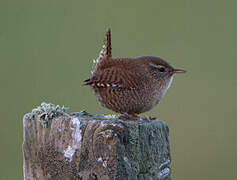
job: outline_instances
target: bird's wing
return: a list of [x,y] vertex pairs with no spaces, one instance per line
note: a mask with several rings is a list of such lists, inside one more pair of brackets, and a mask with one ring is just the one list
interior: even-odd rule
[[122,69],[118,68],[111,67],[100,71],[101,72],[98,72],[91,78],[84,81],[84,85],[89,85],[93,87],[104,88],[123,89],[134,89],[139,86],[141,85],[139,76],[137,76],[133,73],[128,71],[123,71]]
[[112,55],[111,38],[111,31],[109,27],[106,32],[106,37],[104,43],[104,44],[101,51],[100,52],[99,57],[95,60],[93,61],[93,65],[91,73],[92,75],[92,77],[94,73],[100,69],[104,68],[108,63],[109,65],[109,63],[112,59]]

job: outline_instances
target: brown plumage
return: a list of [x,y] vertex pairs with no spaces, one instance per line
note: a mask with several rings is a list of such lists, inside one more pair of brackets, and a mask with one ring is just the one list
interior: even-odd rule
[[122,114],[126,114],[133,115],[145,112],[151,109],[160,102],[161,98],[163,97],[170,85],[172,81],[174,73],[181,73],[185,70],[175,69],[171,66],[164,60],[158,57],[149,56],[145,56],[133,58],[112,58],[111,45],[111,32],[109,28],[106,33],[106,37],[105,44],[98,58],[94,62],[93,67],[91,73],[92,75],[90,79],[84,81],[84,85],[90,85],[94,91],[101,105],[111,110]]

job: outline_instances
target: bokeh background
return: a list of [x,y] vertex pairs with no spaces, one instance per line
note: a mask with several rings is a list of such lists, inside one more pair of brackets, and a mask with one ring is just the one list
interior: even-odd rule
[[172,178],[179,180],[210,180],[237,179],[237,173],[237,130],[237,117],[236,113],[237,91],[237,19],[237,1],[233,0],[222,1],[218,0],[190,0],[168,1],[161,0],[151,1],[142,0],[132,1],[118,1],[106,0],[102,1],[56,0],[0,0],[0,116],[0,180],[15,180],[23,179],[22,168],[23,164],[21,148],[22,142],[22,116],[44,101],[69,106],[71,112],[85,109],[92,113],[113,113],[99,106],[90,88],[82,86],[82,81],[89,77],[93,58],[97,57],[100,52],[106,28],[112,27],[113,57],[131,57],[145,55],[161,56],[178,68],[188,69],[188,73],[176,76],[172,85],[161,104],[146,114],[158,117],[169,125],[172,161]]

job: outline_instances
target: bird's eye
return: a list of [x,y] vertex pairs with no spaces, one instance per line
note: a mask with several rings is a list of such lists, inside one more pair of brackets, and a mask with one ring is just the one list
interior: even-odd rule
[[157,68],[159,69],[158,70],[161,72],[165,72],[165,68],[161,66]]

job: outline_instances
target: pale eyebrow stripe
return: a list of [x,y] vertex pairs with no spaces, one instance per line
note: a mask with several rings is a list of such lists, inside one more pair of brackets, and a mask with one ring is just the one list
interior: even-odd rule
[[148,64],[151,65],[152,67],[159,68],[164,66],[161,65],[157,65],[151,62]]

